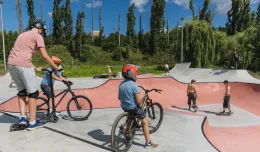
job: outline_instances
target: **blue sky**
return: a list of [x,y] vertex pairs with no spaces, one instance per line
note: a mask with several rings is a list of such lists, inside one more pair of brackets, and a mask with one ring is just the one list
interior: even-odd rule
[[[144,31],[149,31],[150,27],[149,27],[151,0],[103,0],[103,25],[105,28],[105,34],[107,35],[113,31],[113,26],[115,25],[117,30],[118,13],[122,14],[121,15],[121,32],[125,34],[126,30],[126,16],[129,6],[132,2],[136,2],[136,8],[135,12],[136,18],[136,31],[140,30],[139,29],[139,17],[142,12],[143,19],[143,25]],[[182,17],[190,19],[191,15],[191,11],[188,9],[189,5],[189,0],[166,0],[165,19],[169,21],[169,27],[170,29],[176,26],[177,21]],[[18,30],[18,22],[16,14],[16,8],[15,6],[16,0],[3,0],[4,2],[3,8],[4,26],[7,31],[12,30]],[[216,9],[216,16],[213,22],[214,26],[225,25],[227,18],[226,12],[230,9],[231,5],[231,0],[211,0],[210,7]],[[85,12],[86,16],[85,21],[85,32],[91,32],[91,8],[88,7],[92,0],[71,0],[71,4],[74,23],[75,25],[76,18],[78,11],[82,10],[82,3],[85,2]],[[49,24],[52,19],[50,15],[53,10],[53,0],[43,0],[43,13],[44,19],[46,22],[49,30]],[[99,30],[99,0],[95,0],[95,8],[94,12],[95,20],[94,22],[95,26],[95,30]],[[28,23],[28,17],[26,5],[26,0],[22,0],[23,9],[23,24],[25,28]],[[40,18],[40,0],[34,0],[35,8],[35,12],[36,18]],[[195,5],[195,11],[197,15],[198,9],[203,6],[203,0],[193,0]],[[252,0],[252,9],[256,11],[259,0]],[[64,1],[61,3],[65,3],[65,0]]]

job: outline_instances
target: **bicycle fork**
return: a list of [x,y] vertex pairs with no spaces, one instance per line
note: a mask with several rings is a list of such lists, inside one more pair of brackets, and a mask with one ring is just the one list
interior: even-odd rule
[[[155,119],[156,119],[155,115],[154,108],[152,105],[152,100],[149,101],[149,102],[151,109],[151,112],[150,113],[150,109],[147,107],[147,111],[150,118]],[[151,113],[152,112],[152,115],[151,117]]]

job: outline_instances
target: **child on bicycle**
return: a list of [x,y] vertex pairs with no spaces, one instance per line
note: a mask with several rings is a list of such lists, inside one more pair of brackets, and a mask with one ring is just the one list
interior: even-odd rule
[[[49,101],[50,112],[52,112],[52,101],[50,81],[50,76],[48,71],[46,71],[43,78],[41,82],[41,88],[44,93],[48,99]],[[61,76],[61,72],[54,71],[52,75],[52,81],[54,85],[55,80],[60,81],[67,81],[67,79]],[[60,65],[61,61],[58,57],[54,56],[52,56],[51,60],[55,63],[57,67],[61,67]],[[52,71],[52,68],[50,67],[46,68],[50,71]]]
[[135,82],[137,78],[137,70],[138,70],[137,66],[129,64],[128,64],[124,66],[122,70],[122,76],[126,79],[120,84],[119,88],[119,92],[118,97],[121,102],[121,106],[124,111],[126,112],[130,112],[136,114],[137,116],[141,121],[143,129],[146,142],[144,146],[146,148],[153,148],[158,147],[158,144],[155,144],[151,142],[148,124],[148,120],[144,111],[142,108],[142,102],[140,96],[140,92],[138,86]]

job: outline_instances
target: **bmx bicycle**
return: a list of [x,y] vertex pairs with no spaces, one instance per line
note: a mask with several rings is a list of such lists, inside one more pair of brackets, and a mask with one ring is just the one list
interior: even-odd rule
[[[51,94],[52,98],[52,105],[53,109],[51,113],[50,112],[49,104],[49,100],[44,97],[39,96],[38,98],[37,96],[37,112],[46,112],[46,118],[47,122],[54,122],[54,123],[58,122],[58,118],[56,114],[56,109],[63,100],[68,93],[70,93],[72,97],[71,98],[67,104],[67,112],[70,118],[77,121],[87,120],[90,115],[91,115],[92,111],[92,104],[90,100],[90,99],[85,96],[81,95],[77,95],[72,91],[71,87],[73,83],[69,81],[68,82],[64,81],[62,81],[67,87],[68,88],[64,90],[55,96],[54,95],[53,83],[54,82],[50,81]],[[23,130],[27,128],[28,126],[27,124],[23,125],[18,123],[14,124],[12,124],[9,131]],[[50,80],[52,80],[52,74],[55,70],[42,69],[42,71],[46,71],[49,72],[50,76]],[[54,99],[62,94],[64,94],[63,95],[57,104],[55,106]],[[80,113],[76,110],[82,111],[84,112],[83,116],[76,116]],[[28,100],[27,103],[28,105]]]
[[[72,91],[71,86],[74,84],[70,81],[62,81],[67,87],[68,88],[64,90],[55,96],[55,99],[56,98],[62,95],[62,96],[55,106],[54,99],[54,98],[52,98],[52,105],[53,109],[51,113],[50,112],[49,104],[49,100],[43,97],[38,96],[37,107],[37,111],[43,111],[47,112],[47,121],[54,122],[55,124],[58,120],[58,118],[56,115],[56,109],[60,104],[68,93],[70,93],[72,97],[71,98],[68,102],[67,104],[67,108],[66,108],[68,116],[74,120],[79,121],[87,120],[90,115],[91,115],[92,111],[92,103],[88,97],[81,95],[74,95],[76,94]],[[52,96],[53,97],[54,97],[54,91],[52,81],[50,81]],[[48,71],[47,69],[43,69],[43,71],[46,71],[50,73],[50,77],[52,75],[53,71]]]
[[[136,136],[136,131],[140,131],[141,129],[141,124],[140,126],[141,121],[138,118],[136,114],[134,114],[130,111],[128,112],[124,112],[119,115],[114,122],[111,132],[111,144],[113,149],[118,152],[125,152],[129,150],[134,140],[135,134]],[[142,87],[142,86],[138,86],[143,89],[145,93],[145,95],[142,99],[142,108],[145,112],[148,119],[149,130],[150,134],[156,132],[159,128],[162,122],[163,118],[163,109],[160,103],[152,101],[148,94],[153,91],[159,93],[163,90],[155,89],[147,90]],[[159,110],[158,115],[154,112],[157,107]],[[119,124],[120,120],[123,120],[122,124]],[[120,130],[115,130],[118,128]],[[123,119],[126,118],[126,120]],[[158,120],[158,122],[155,121]]]

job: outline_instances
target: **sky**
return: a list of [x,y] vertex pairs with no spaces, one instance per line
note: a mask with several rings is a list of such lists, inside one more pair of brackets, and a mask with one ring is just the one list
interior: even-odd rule
[[[150,23],[150,18],[151,0],[103,0],[102,8],[103,23],[105,34],[108,35],[114,31],[114,25],[117,31],[118,17],[119,12],[121,16],[121,31],[124,35],[126,32],[126,19],[128,8],[131,4],[135,2],[136,9],[135,10],[136,20],[136,24],[135,28],[138,33],[139,29],[139,17],[142,13],[143,21],[143,28],[145,32],[150,30],[149,21]],[[189,9],[189,0],[166,0],[166,6],[164,15],[165,19],[169,21],[169,27],[170,29],[176,26],[178,20],[183,17],[190,20],[192,15]],[[10,30],[17,31],[19,26],[17,17],[16,12],[16,0],[4,0],[3,10],[4,28],[8,31]],[[215,9],[216,15],[213,21],[213,25],[217,27],[220,26],[224,26],[227,21],[227,12],[231,7],[231,0],[211,0],[210,8]],[[74,24],[76,21],[77,13],[82,10],[82,3],[85,2],[85,13],[86,17],[84,21],[85,25],[84,29],[88,34],[91,30],[91,15],[92,17],[91,2],[93,0],[71,0],[71,6]],[[47,28],[50,29],[50,23],[52,20],[51,16],[53,9],[53,0],[43,0],[43,18],[47,25]],[[94,30],[99,30],[99,14],[100,0],[94,0]],[[22,9],[23,24],[24,28],[27,27],[28,21],[28,17],[26,4],[26,0],[21,0],[23,6]],[[35,10],[35,14],[36,18],[40,18],[40,0],[34,0]],[[198,14],[199,8],[203,8],[203,0],[193,0],[195,7],[195,13]],[[251,6],[252,10],[256,10],[260,0],[251,0]],[[66,0],[62,0],[62,4],[64,4]],[[75,25],[74,30],[75,32]]]

